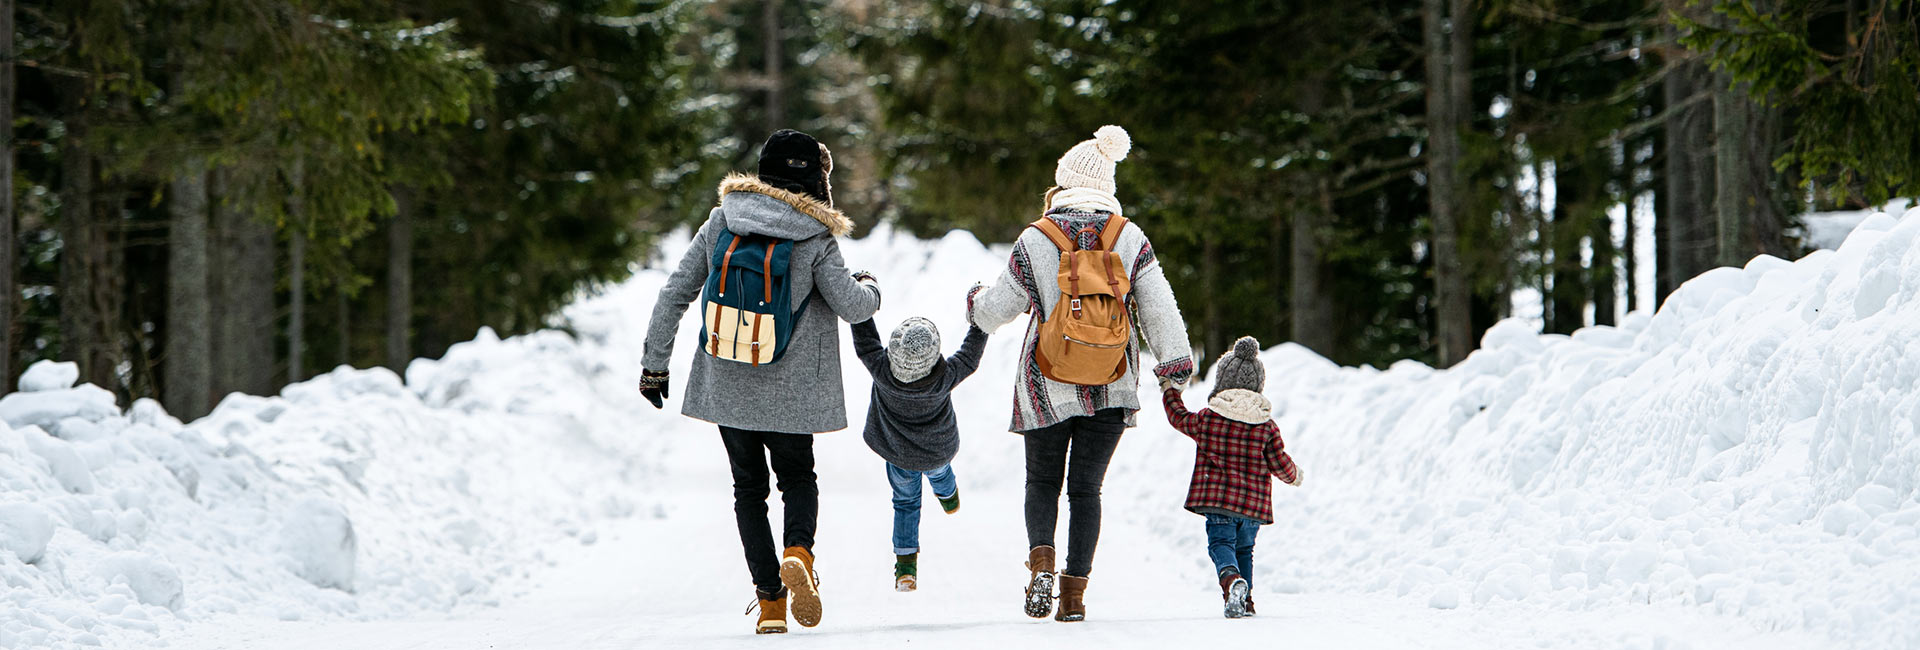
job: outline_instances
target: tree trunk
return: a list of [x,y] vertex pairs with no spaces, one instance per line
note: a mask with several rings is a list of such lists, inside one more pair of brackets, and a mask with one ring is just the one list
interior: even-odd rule
[[113,330],[121,300],[113,282],[111,242],[100,214],[106,206],[96,206],[95,165],[88,139],[86,81],[71,81],[63,84],[68,89],[63,109],[66,131],[61,148],[62,180],[60,222],[62,245],[60,268],[60,300],[63,355],[80,366],[80,381],[118,392],[118,339]]
[[189,422],[205,415],[210,411],[212,358],[208,249],[208,203],[206,173],[199,160],[189,160],[187,171],[176,176],[168,185],[169,230],[167,240],[168,268],[164,371],[161,395],[165,406],[172,415]]
[[1713,112],[1716,199],[1714,207],[1718,232],[1716,264],[1741,268],[1752,255],[1746,241],[1749,215],[1755,204],[1746,160],[1748,156],[1749,102],[1745,92],[1732,86],[1732,79],[1723,73],[1715,77]]
[[780,17],[782,1],[778,0],[762,0],[763,69],[765,77],[767,97],[767,134],[787,127],[785,91],[785,80],[783,72],[783,45],[781,35],[782,29]]
[[401,187],[394,190],[397,210],[389,229],[389,242],[387,277],[387,297],[385,331],[386,366],[403,376],[411,359],[410,333],[412,313],[412,262],[414,205],[412,189]]
[[18,246],[15,232],[14,187],[14,131],[13,127],[15,87],[14,66],[14,0],[0,0],[0,352],[0,394],[11,393],[16,387],[14,366],[19,348],[15,343],[17,323],[15,316],[19,312],[14,271],[19,266],[16,256]]
[[227,170],[214,171],[210,183],[215,222],[215,267],[209,284],[216,288],[214,315],[217,345],[213,351],[215,399],[233,391],[265,396],[275,393],[274,376],[276,357],[274,348],[275,330],[276,274],[274,233],[271,226],[255,218],[228,198]]
[[1668,263],[1659,270],[1666,288],[1659,297],[1663,302],[1667,294],[1688,280],[1713,267],[1717,251],[1713,210],[1716,186],[1713,135],[1712,102],[1698,103],[1674,110],[1700,93],[1711,93],[1712,76],[1696,61],[1679,61],[1671,64],[1676,67],[1663,82],[1664,99],[1670,113],[1665,122],[1665,211],[1662,215],[1665,237],[1659,243],[1665,250],[1662,257]]
[[1461,119],[1470,98],[1456,95],[1467,90],[1465,80],[1456,77],[1452,67],[1465,67],[1469,62],[1461,59],[1470,45],[1469,24],[1465,0],[1451,0],[1454,10],[1451,40],[1445,32],[1444,0],[1423,0],[1422,12],[1426,62],[1426,105],[1429,126],[1427,183],[1433,228],[1433,250],[1435,286],[1435,327],[1439,366],[1446,367],[1463,360],[1471,348],[1471,298],[1469,284],[1459,251],[1459,219],[1461,211],[1458,205]]
[[1792,218],[1785,205],[1775,199],[1775,188],[1795,186],[1783,180],[1772,164],[1778,153],[1777,148],[1781,134],[1779,109],[1749,101],[1747,105],[1748,123],[1745,165],[1750,200],[1748,207],[1743,213],[1747,219],[1744,247],[1746,256],[1765,254],[1790,259],[1797,253],[1787,246],[1786,232]]
[[1204,302],[1202,308],[1203,350],[1200,359],[1209,360],[1224,348],[1220,308],[1222,298],[1219,285],[1219,266],[1218,262],[1219,248],[1214,224],[1203,224],[1201,271],[1202,294]]
[[1290,287],[1291,340],[1331,359],[1334,354],[1333,308],[1325,289],[1322,276],[1324,257],[1322,235],[1325,228],[1324,220],[1330,199],[1323,176],[1313,200],[1296,202],[1291,226]]
[[1594,308],[1593,325],[1615,325],[1619,291],[1618,275],[1615,270],[1616,246],[1613,237],[1613,217],[1604,206],[1587,203],[1583,208],[1589,215],[1590,229],[1589,238],[1592,255],[1590,272],[1591,278],[1592,303]]
[[1552,290],[1547,300],[1552,316],[1549,320],[1550,333],[1570,334],[1585,325],[1584,309],[1589,296],[1581,252],[1581,241],[1588,234],[1581,210],[1588,200],[1583,195],[1588,189],[1580,174],[1580,161],[1573,159],[1554,160],[1554,171],[1556,194],[1551,216],[1550,239],[1553,253],[1552,274]]
[[304,275],[306,238],[305,229],[296,222],[290,238],[289,251],[289,300],[290,304],[287,330],[288,370],[287,383],[297,383],[305,378],[303,363],[304,349],[304,322],[305,296]]
[[350,303],[345,278],[340,278],[337,283],[335,294],[335,301],[337,329],[336,350],[336,365],[352,366],[351,351],[351,334]]

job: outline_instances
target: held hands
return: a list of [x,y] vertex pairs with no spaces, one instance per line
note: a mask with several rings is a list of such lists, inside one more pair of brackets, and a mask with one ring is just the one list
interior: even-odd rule
[[966,315],[969,322],[972,323],[976,304],[976,297],[987,289],[984,285],[976,282],[968,291],[966,295]]
[[876,278],[869,272],[865,270],[851,272],[850,277],[861,286],[870,288],[874,294],[878,303],[881,293],[881,291]]
[[643,370],[639,385],[639,389],[643,397],[658,409],[663,408],[663,402],[669,395],[669,372],[662,371]]
[[1179,389],[1180,385],[1170,378],[1165,376],[1157,376],[1158,384],[1162,392]]

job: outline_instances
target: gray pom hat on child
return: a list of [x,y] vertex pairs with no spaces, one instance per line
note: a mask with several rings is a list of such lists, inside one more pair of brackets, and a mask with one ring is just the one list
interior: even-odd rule
[[912,317],[904,321],[892,332],[888,348],[888,357],[891,371],[895,379],[902,383],[911,383],[927,376],[939,360],[940,340],[937,328],[932,321],[921,317]]
[[1264,390],[1264,367],[1259,358],[1260,346],[1256,339],[1250,336],[1238,339],[1229,351],[1221,356],[1214,366],[1214,383],[1209,398],[1229,389],[1242,389],[1262,394]]

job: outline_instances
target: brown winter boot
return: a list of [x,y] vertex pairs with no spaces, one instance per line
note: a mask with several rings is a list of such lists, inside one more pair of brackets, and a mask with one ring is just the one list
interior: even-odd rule
[[756,590],[757,604],[760,613],[756,628],[756,634],[781,634],[787,632],[786,619],[786,595],[782,593],[770,598],[769,594]]
[[819,594],[817,573],[813,570],[814,557],[809,549],[797,545],[786,548],[780,567],[780,579],[790,593],[793,619],[804,627],[817,626],[823,613]]
[[1250,587],[1246,580],[1236,573],[1228,573],[1221,576],[1220,583],[1223,595],[1224,607],[1224,617],[1229,618],[1244,618],[1248,613]]
[[1249,594],[1245,601],[1245,616],[1250,617],[1254,616],[1256,613],[1254,602],[1249,591]]
[[1084,602],[1084,594],[1089,578],[1060,574],[1060,586],[1059,607],[1055,617],[1055,621],[1066,622],[1084,621],[1086,613]]
[[1030,580],[1025,592],[1025,603],[1024,610],[1028,616],[1035,618],[1045,618],[1053,610],[1055,576],[1054,569],[1055,555],[1053,546],[1042,546],[1031,547],[1029,558],[1026,564],[1031,573]]

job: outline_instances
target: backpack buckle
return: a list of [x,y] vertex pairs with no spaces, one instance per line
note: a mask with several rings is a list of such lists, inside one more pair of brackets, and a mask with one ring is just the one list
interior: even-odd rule
[[1070,301],[1070,309],[1076,314],[1082,313],[1082,302],[1080,298],[1072,298]]

